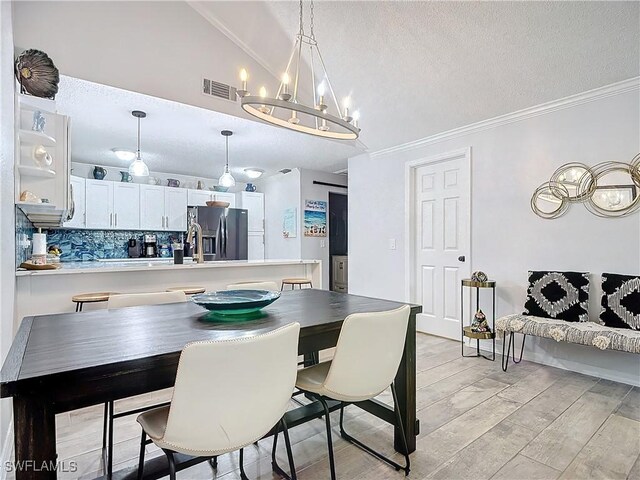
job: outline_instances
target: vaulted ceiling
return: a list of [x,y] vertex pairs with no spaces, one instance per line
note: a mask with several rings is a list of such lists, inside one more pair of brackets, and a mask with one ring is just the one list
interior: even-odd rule
[[[361,111],[362,142],[372,151],[403,143],[640,75],[640,2],[449,2],[317,1],[315,7],[315,31],[333,84],[341,96],[351,95],[353,105]],[[294,35],[298,28],[298,2],[188,2],[194,9],[275,75],[271,91],[278,85],[276,79],[284,70]],[[305,18],[308,19],[308,2],[305,2]]]

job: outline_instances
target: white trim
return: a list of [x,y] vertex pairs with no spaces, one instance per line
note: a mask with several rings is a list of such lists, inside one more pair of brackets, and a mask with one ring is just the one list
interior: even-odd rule
[[382,157],[395,153],[414,150],[432,144],[458,137],[490,129],[542,115],[609,97],[640,89],[640,77],[633,78],[570,96],[489,119],[440,133],[414,141],[368,153],[371,158]]
[[186,0],[186,3],[190,6],[207,21],[252,58],[269,73],[276,79],[279,81],[280,77],[278,73],[276,72],[251,48],[235,34],[223,23],[219,19],[214,16],[205,8],[199,2]]
[[[415,172],[420,166],[464,158],[466,164],[468,179],[468,200],[469,222],[467,235],[469,251],[465,254],[467,258],[465,263],[468,274],[471,270],[472,246],[472,202],[472,148],[470,147],[455,150],[434,156],[405,162],[405,182],[404,186],[405,194],[405,233],[405,301],[411,303],[417,303],[415,292],[415,260],[414,243],[415,223],[413,219],[415,198],[414,185]],[[417,331],[425,331],[418,320]]]
[[14,445],[13,438],[13,419],[11,419],[7,430],[7,434],[4,442],[4,446],[0,455],[0,480],[5,480],[7,477],[7,469],[3,467],[9,462],[13,460],[12,454]]

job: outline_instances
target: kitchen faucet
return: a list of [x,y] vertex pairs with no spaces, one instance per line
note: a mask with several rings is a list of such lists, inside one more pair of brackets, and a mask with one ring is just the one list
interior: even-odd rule
[[194,229],[197,236],[197,254],[194,247],[193,256],[193,261],[200,263],[204,263],[203,243],[203,239],[202,230],[201,226],[196,222],[194,218],[191,218],[190,224],[188,229],[186,241],[192,245]]

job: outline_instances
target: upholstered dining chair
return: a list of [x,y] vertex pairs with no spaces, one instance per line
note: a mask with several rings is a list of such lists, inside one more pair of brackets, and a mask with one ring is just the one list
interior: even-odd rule
[[340,422],[340,431],[343,438],[391,465],[397,470],[404,470],[407,476],[410,470],[409,456],[405,453],[406,466],[402,466],[354,438],[345,431],[343,422],[345,406],[350,403],[362,401],[376,397],[390,386],[393,397],[396,422],[396,427],[400,429],[404,448],[407,453],[406,438],[399,409],[394,381],[403,353],[410,310],[410,306],[405,306],[389,311],[352,314],[344,320],[332,360],[324,362],[299,370],[297,375],[296,388],[318,399],[324,408],[331,477],[335,480],[336,476],[331,433],[330,413],[326,399],[341,401]]
[[[110,295],[107,305],[107,309],[123,308],[128,307],[148,305],[156,305],[186,302],[187,298],[183,291],[174,291],[170,292],[160,292],[128,294],[118,294]],[[113,429],[114,419],[139,413],[141,410],[156,408],[159,404],[139,408],[131,411],[126,411],[115,413],[113,400],[104,404],[103,437],[103,453],[106,448],[106,457],[105,468],[108,478],[112,478],[113,462]]]
[[272,331],[255,336],[229,340],[192,342],[185,347],[180,355],[172,399],[169,405],[142,413],[137,418],[143,430],[141,439],[138,478],[143,477],[145,445],[152,442],[163,450],[168,459],[171,480],[176,479],[176,465],[174,455],[178,453],[201,457],[209,457],[215,461],[218,455],[238,450],[241,478],[246,479],[243,462],[243,449],[274,429],[274,449],[277,443],[279,428],[283,430],[291,475],[295,479],[295,468],[286,424],[283,417],[287,409],[296,378],[299,329],[299,323],[292,323]]
[[227,290],[261,290],[278,291],[279,289],[276,283],[271,281],[263,281],[259,282],[246,282],[238,283],[227,285]]

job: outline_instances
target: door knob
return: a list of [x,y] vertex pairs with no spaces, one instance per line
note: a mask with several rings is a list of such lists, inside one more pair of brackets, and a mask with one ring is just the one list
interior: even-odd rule
[[464,261],[466,260],[464,255],[458,257],[458,261],[462,262],[466,262]]

